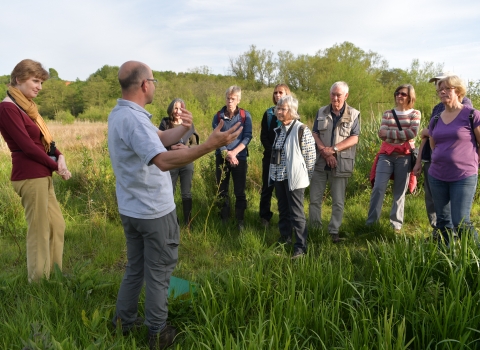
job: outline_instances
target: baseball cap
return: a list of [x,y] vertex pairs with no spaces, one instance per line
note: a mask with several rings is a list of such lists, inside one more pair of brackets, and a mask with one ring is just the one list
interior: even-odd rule
[[438,73],[435,77],[430,79],[429,82],[429,83],[445,78],[445,77],[454,75],[454,73],[447,71],[442,72]]

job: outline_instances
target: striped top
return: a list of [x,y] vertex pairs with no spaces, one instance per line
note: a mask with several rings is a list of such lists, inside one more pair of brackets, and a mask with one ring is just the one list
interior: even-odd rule
[[399,130],[393,114],[391,110],[385,111],[382,117],[381,125],[378,134],[383,141],[393,144],[401,144],[416,137],[419,129],[421,115],[420,111],[412,109],[405,111],[395,111],[403,131]]

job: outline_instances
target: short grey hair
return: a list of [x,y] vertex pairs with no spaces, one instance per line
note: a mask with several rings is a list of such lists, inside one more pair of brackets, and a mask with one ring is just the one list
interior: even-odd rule
[[239,86],[233,85],[234,86],[230,86],[226,91],[225,96],[227,98],[231,95],[237,95],[240,101],[241,97],[241,89]]
[[280,107],[284,105],[287,105],[289,109],[292,119],[300,119],[300,115],[298,113],[298,100],[294,98],[294,97],[290,95],[286,95],[279,99],[278,103],[277,101],[277,106]]
[[337,81],[332,85],[330,89],[330,94],[336,87],[341,88],[344,93],[347,94],[349,91],[349,87],[347,83],[343,81]]

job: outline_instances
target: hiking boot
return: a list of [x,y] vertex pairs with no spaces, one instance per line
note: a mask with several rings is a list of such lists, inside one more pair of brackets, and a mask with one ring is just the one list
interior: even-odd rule
[[269,221],[263,218],[261,220],[261,225],[266,228],[270,227],[269,226]]
[[301,250],[299,250],[294,252],[291,258],[291,260],[295,260],[301,258],[303,258],[305,256],[305,252]]
[[[126,326],[122,325],[120,319],[118,319],[117,324],[117,326],[121,327],[123,336],[127,336],[131,331],[135,331],[141,328],[144,324],[144,318],[140,317],[137,317],[134,322],[130,325]],[[114,332],[115,331],[117,327],[116,327],[112,321],[111,326]]]
[[243,232],[245,228],[244,223],[244,221],[242,220],[238,220],[237,227],[239,231],[239,232]]
[[175,338],[177,334],[177,330],[174,326],[167,325],[158,333],[149,333],[148,337],[149,345],[150,350],[159,350],[166,349],[174,343]]
[[287,236],[285,236],[281,235],[278,240],[277,243],[281,245],[286,244],[292,244],[292,240],[291,237]]
[[331,234],[332,240],[333,243],[336,244],[341,242],[344,241],[344,238],[340,238],[339,234]]
[[186,228],[189,229],[190,229],[191,221],[192,203],[192,199],[190,198],[185,198],[187,199],[182,199],[182,205],[184,217],[184,223]]

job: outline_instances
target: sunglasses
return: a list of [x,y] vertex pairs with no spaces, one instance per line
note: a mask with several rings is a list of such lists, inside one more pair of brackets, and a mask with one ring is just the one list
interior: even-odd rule
[[409,97],[408,96],[408,94],[404,92],[399,92],[401,91],[397,92],[396,91],[395,96]]

